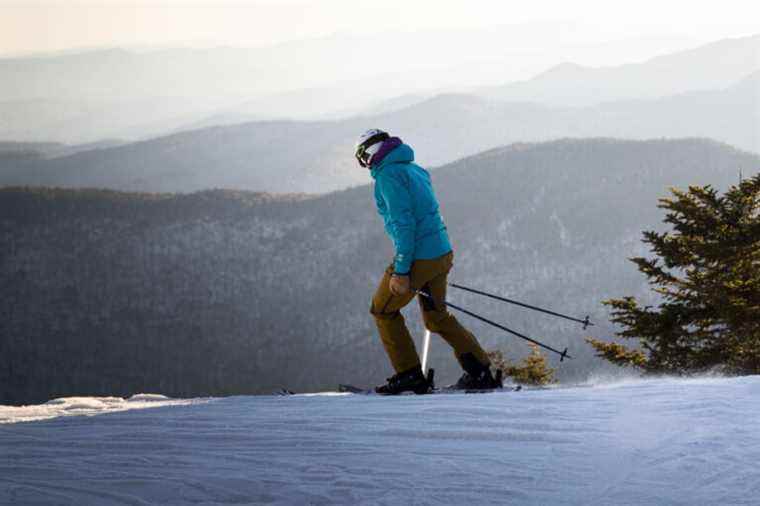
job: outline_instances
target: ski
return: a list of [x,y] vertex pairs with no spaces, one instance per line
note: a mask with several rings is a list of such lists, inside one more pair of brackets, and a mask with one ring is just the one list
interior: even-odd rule
[[[456,388],[452,386],[437,388],[434,382],[435,370],[431,368],[426,375],[429,391],[422,393],[417,393],[410,391],[403,392],[395,395],[379,394],[372,388],[364,388],[349,384],[339,384],[337,391],[340,393],[344,393],[362,395],[392,396],[399,395],[427,395],[463,393],[468,394],[480,394],[500,392],[516,392],[522,390],[522,386],[518,385],[504,387],[484,389],[468,389]],[[292,395],[295,393],[286,389],[282,389],[275,395]],[[502,374],[498,369],[496,376],[498,383],[501,384]]]
[[[369,395],[386,395],[382,394],[378,394],[373,388],[368,389],[358,387],[348,384],[339,384],[338,391],[342,393],[347,393]],[[434,384],[435,370],[430,368],[426,376],[428,387],[428,392],[417,394],[413,392],[405,392],[396,395],[426,395],[435,392],[435,382]]]
[[[460,389],[448,387],[434,388],[424,394],[416,394],[413,392],[405,392],[396,395],[429,395],[452,394],[462,393],[469,394],[480,394],[502,392],[516,392],[522,390],[522,385],[513,386],[491,389]],[[361,388],[350,384],[340,384],[337,392],[364,395],[374,395],[386,397],[392,397],[392,395],[384,395],[378,394],[372,389]]]
[[[413,392],[405,392],[396,395],[418,395],[447,394],[462,393],[471,394],[501,392],[519,391],[523,388],[519,385],[506,387],[483,389],[470,389],[454,388],[453,386],[438,388],[435,387],[434,379],[435,375],[435,369],[429,369],[426,377],[429,385],[429,391],[422,394],[416,394]],[[377,393],[372,389],[361,388],[348,384],[339,384],[338,391],[342,393],[346,393],[368,395],[382,395]],[[497,369],[496,378],[499,385],[502,381],[502,371]]]
[[338,392],[342,393],[363,394],[375,394],[374,390],[361,388],[352,385],[346,384],[339,384],[338,388]]

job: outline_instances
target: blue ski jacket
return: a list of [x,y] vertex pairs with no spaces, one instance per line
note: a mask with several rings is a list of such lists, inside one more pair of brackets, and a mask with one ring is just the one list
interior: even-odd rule
[[375,182],[374,193],[378,212],[384,221],[385,229],[395,245],[394,271],[399,274],[409,274],[414,259],[431,259],[439,257],[452,250],[445,225],[439,213],[439,205],[432,186],[430,175],[426,170],[414,163],[414,153],[411,147],[405,144],[401,144],[386,155],[377,163],[371,166],[371,174]]

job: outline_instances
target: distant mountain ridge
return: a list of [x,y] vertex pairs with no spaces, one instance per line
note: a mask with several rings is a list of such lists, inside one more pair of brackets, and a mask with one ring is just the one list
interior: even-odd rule
[[125,143],[116,139],[104,139],[100,141],[84,144],[72,145],[50,142],[46,143],[40,142],[16,142],[0,141],[0,157],[16,154],[25,154],[31,157],[48,159],[66,156],[79,152],[114,147]]
[[547,105],[584,107],[611,101],[658,98],[681,93],[725,88],[760,68],[760,34],[747,37],[726,39],[692,49],[653,58],[644,62],[617,66],[592,68],[570,63],[560,64],[529,80],[485,89],[481,93],[485,98],[522,102],[539,102]]
[[[109,138],[146,139],[182,129],[253,120],[319,120],[340,118],[366,111],[375,115],[377,102],[393,103],[394,97],[413,96],[427,97],[434,93],[467,90],[488,99],[541,103],[560,107],[596,105],[603,101],[656,98],[698,90],[721,89],[759,68],[758,36],[730,39],[634,64],[611,67],[589,68],[564,63],[527,81],[486,88],[467,82],[476,66],[489,75],[509,76],[510,48],[493,43],[506,35],[498,32],[456,34],[469,44],[480,40],[485,51],[495,52],[487,63],[472,61],[472,52],[445,33],[432,38],[416,38],[409,34],[388,38],[337,37],[259,49],[223,48],[155,50],[140,53],[118,49],[33,58],[0,58],[0,139],[19,141],[82,143]],[[393,69],[364,65],[362,55],[394,52]],[[527,31],[520,34],[523,45],[533,36]]]
[[419,162],[429,169],[497,146],[517,142],[543,141],[567,137],[607,136],[636,139],[692,137],[712,138],[760,154],[760,73],[756,72],[724,90],[686,93],[657,99],[620,101],[583,108],[553,108],[538,104],[502,102],[464,94],[443,94],[387,113],[330,121],[264,121],[186,131],[141,142],[84,152],[54,159],[0,164],[0,185],[34,185],[72,187],[101,187],[128,191],[185,192],[222,187],[256,191],[322,193],[369,182],[369,176],[353,159],[352,147],[357,134],[371,127],[380,127],[400,136],[414,148]]

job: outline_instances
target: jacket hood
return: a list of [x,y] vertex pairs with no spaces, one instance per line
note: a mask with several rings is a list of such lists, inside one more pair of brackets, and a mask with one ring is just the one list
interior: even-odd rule
[[401,144],[395,148],[386,155],[383,158],[377,165],[372,166],[371,171],[372,178],[375,178],[378,172],[380,172],[386,165],[394,163],[408,163],[414,161],[414,151],[408,144]]

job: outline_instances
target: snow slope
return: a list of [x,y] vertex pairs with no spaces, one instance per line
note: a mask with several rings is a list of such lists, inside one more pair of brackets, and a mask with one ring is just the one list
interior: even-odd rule
[[38,422],[0,425],[0,504],[397,504],[664,505],[757,505],[760,497],[760,377],[686,380],[663,379],[581,387],[488,394],[384,397],[341,395],[236,397],[88,417],[64,417]]

